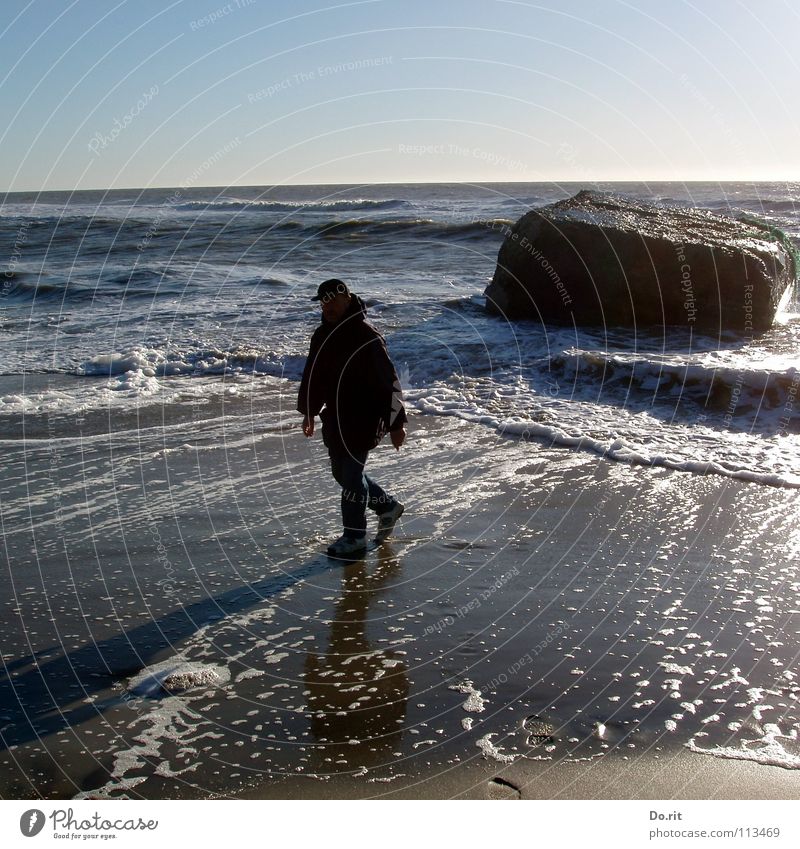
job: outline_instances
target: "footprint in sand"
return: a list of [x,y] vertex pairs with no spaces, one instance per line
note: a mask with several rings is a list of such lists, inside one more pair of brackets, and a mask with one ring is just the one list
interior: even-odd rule
[[499,777],[495,777],[488,782],[487,793],[489,799],[496,800],[517,800],[521,799],[521,792],[518,787],[506,779]]

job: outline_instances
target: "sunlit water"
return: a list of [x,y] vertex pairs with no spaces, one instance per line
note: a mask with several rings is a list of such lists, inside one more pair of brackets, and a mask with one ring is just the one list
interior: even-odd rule
[[[800,322],[789,314],[756,341],[682,339],[507,324],[483,313],[481,293],[493,270],[500,232],[475,220],[515,219],[527,207],[573,193],[542,186],[391,187],[323,198],[320,189],[238,190],[235,200],[196,190],[177,200],[168,192],[6,202],[4,240],[14,268],[3,293],[4,346],[0,398],[5,473],[0,505],[6,559],[0,621],[6,676],[0,684],[3,796],[186,796],[231,792],[288,774],[316,778],[347,773],[380,792],[416,775],[478,759],[502,765],[522,759],[543,765],[613,756],[633,760],[679,747],[791,769],[800,765],[796,632],[798,615],[797,412],[791,404]],[[337,530],[337,496],[320,442],[301,439],[294,405],[299,373],[316,313],[307,299],[321,278],[345,277],[371,303],[370,318],[384,333],[402,375],[412,416],[411,440],[399,455],[385,445],[370,460],[373,471],[409,505],[393,543],[346,567],[319,554]],[[624,187],[636,195],[758,212],[797,235],[791,186]],[[708,404],[708,389],[716,382],[724,400]]]

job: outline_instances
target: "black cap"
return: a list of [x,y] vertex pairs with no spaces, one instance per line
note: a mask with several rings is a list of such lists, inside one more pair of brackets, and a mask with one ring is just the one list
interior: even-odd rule
[[320,284],[318,288],[317,295],[311,298],[312,301],[326,301],[335,297],[339,294],[345,294],[349,296],[350,292],[346,284],[342,281],[338,279],[329,279]]

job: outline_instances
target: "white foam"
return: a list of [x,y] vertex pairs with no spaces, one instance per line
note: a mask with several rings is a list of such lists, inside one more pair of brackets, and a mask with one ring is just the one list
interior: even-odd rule
[[684,745],[692,751],[721,758],[750,761],[765,765],[781,767],[787,769],[800,769],[800,756],[788,752],[780,741],[785,740],[796,742],[795,737],[781,734],[777,726],[769,726],[760,740],[752,741],[743,741],[739,747],[730,747],[720,746],[707,749],[697,745],[694,738]]
[[[768,438],[723,424],[720,417],[694,420],[673,410],[669,416],[647,407],[636,409],[622,388],[616,403],[599,401],[596,380],[579,381],[571,364],[590,370],[605,362],[652,377],[700,370],[693,379],[738,379],[741,375],[733,360],[721,366],[718,354],[697,355],[709,359],[686,366],[684,353],[665,360],[664,356],[571,350],[568,334],[551,328],[547,335],[518,333],[513,326],[487,320],[472,327],[476,346],[464,339],[460,374],[452,375],[452,360],[433,350],[420,352],[418,332],[407,340],[389,337],[390,347],[402,370],[404,355],[414,366],[404,370],[408,406],[426,414],[457,417],[514,436],[595,453],[619,462],[656,466],[700,474],[716,474],[777,486],[800,487],[800,436],[787,432],[786,411],[797,417],[796,404],[765,409],[768,387],[798,379],[797,369],[758,361],[756,350],[738,355],[743,363],[752,362],[742,379],[753,392],[741,401],[743,410],[758,410],[758,422],[781,433],[780,438]],[[261,376],[300,379],[309,328],[292,323],[280,327],[272,323],[268,347],[154,344],[133,346],[95,354],[72,368],[77,375],[108,378],[100,387],[91,379],[73,399],[69,393],[9,394],[0,399],[0,412],[80,411],[121,405],[188,403],[207,389],[196,377],[224,376],[229,379]],[[537,363],[563,345],[559,380],[530,365],[521,370],[519,363]],[[177,391],[176,378],[202,385]],[[486,350],[498,361],[486,375]],[[611,398],[615,391],[603,382],[603,398]],[[545,379],[553,382],[553,394],[539,385]],[[226,381],[225,392],[237,389]]]
[[[471,376],[472,366],[466,362],[463,373],[446,378],[438,374],[439,362],[427,360],[416,364],[415,379],[417,387],[407,392],[408,403],[422,413],[456,417],[496,429],[499,433],[592,452],[620,462],[661,467],[701,474],[716,474],[775,486],[800,487],[799,437],[789,433],[779,441],[762,439],[758,435],[730,430],[721,423],[683,420],[673,413],[665,419],[647,409],[628,409],[624,393],[620,405],[599,403],[594,383],[586,388],[587,398],[581,397],[581,384],[576,382],[551,397],[537,392],[526,381],[495,369],[490,378]],[[775,430],[785,430],[783,407],[767,412],[758,403],[759,421],[765,423],[771,414]],[[505,339],[501,332],[496,339],[484,340],[492,350],[519,349],[519,338]],[[542,351],[520,351],[521,359],[534,362],[541,357]],[[789,370],[781,379],[788,380],[795,374]]]
[[474,688],[473,682],[468,679],[459,684],[450,686],[449,689],[457,691],[468,695],[468,697],[462,706],[465,711],[472,712],[480,712],[484,711],[487,700],[482,698],[481,691]]
[[250,668],[245,670],[239,674],[236,678],[236,683],[242,682],[242,681],[254,678],[263,676],[265,674],[264,670],[254,668]]
[[485,757],[495,760],[502,763],[513,763],[518,757],[505,753],[492,743],[491,738],[497,734],[489,733],[476,741],[476,746],[481,750]]

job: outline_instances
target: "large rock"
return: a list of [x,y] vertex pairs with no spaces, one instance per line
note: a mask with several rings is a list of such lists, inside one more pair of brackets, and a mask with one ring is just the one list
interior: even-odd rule
[[737,220],[702,210],[654,206],[631,199],[584,190],[572,198],[525,214],[508,232],[499,253],[495,276],[486,290],[487,309],[510,318],[531,318],[558,324],[634,326],[683,325],[706,331],[760,332],[770,327],[780,303],[796,276],[795,256],[784,234],[755,220]]

